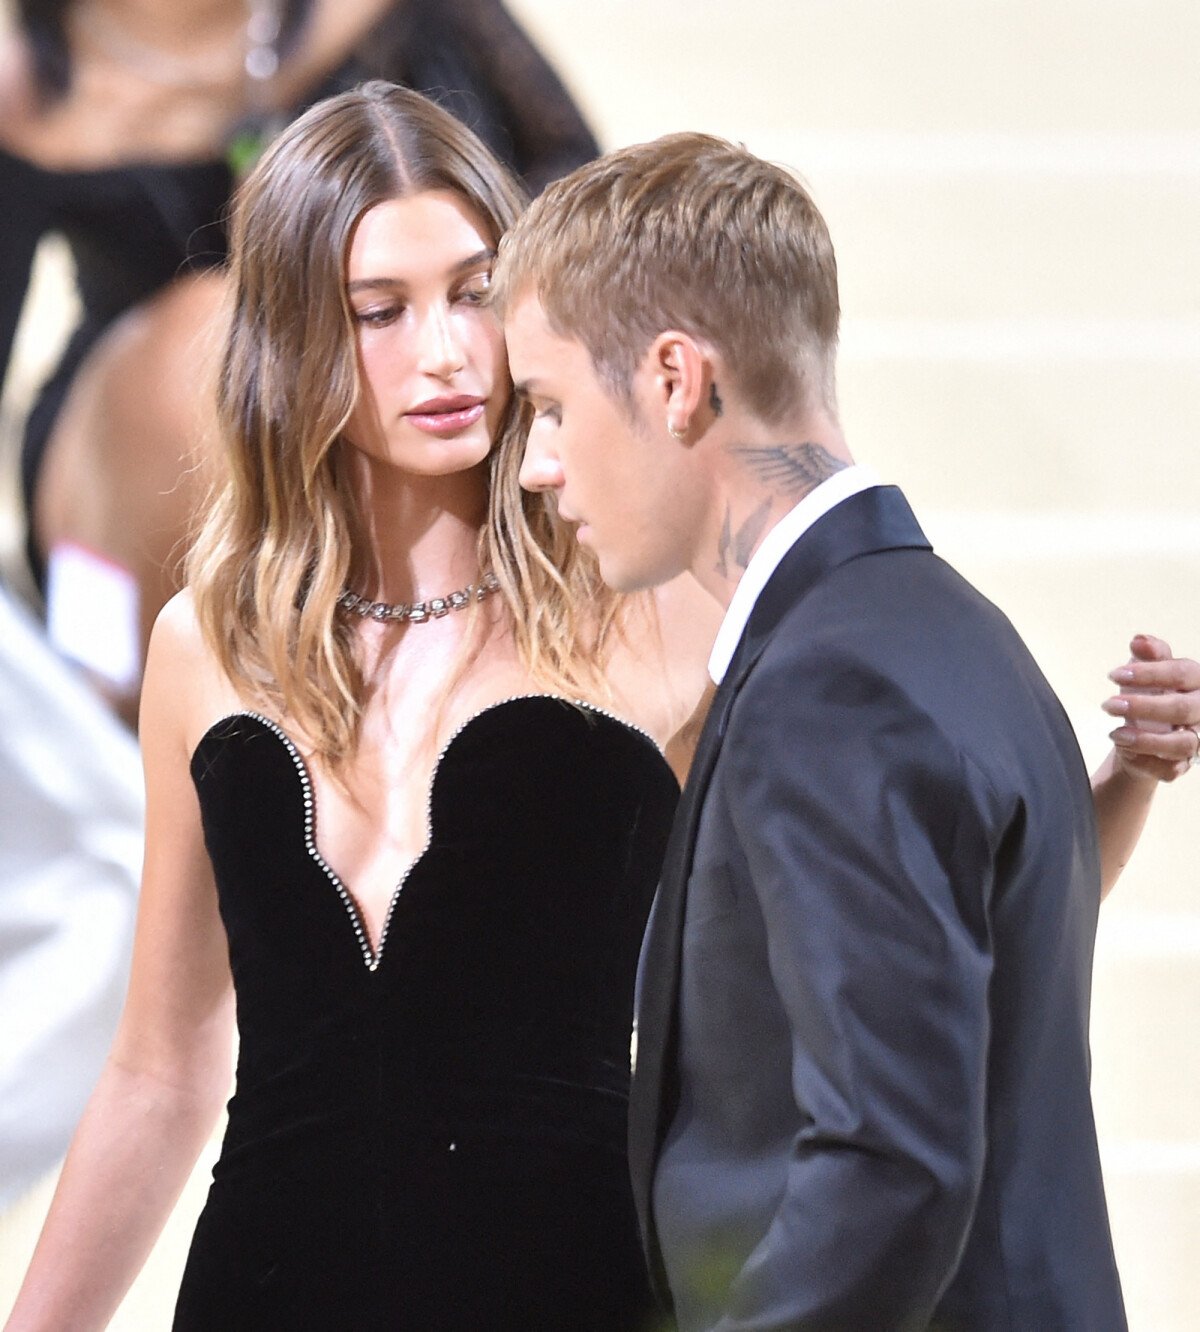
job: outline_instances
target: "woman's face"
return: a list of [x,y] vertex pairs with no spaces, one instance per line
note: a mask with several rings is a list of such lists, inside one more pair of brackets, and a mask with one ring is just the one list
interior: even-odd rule
[[477,466],[489,452],[511,391],[500,324],[482,303],[489,284],[495,246],[483,221],[461,197],[450,191],[434,190],[377,204],[364,213],[353,231],[347,262],[347,291],[355,322],[361,394],[345,432],[350,443],[374,460],[420,475],[442,475]]

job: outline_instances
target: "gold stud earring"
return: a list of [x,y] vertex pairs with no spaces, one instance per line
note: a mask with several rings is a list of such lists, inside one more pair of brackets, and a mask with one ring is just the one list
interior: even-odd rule
[[682,429],[677,428],[668,417],[667,428],[672,437],[681,441],[686,439],[687,432],[686,427]]

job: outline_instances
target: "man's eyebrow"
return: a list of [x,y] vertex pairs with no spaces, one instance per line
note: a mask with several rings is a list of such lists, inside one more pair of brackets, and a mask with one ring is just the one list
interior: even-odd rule
[[516,395],[522,398],[527,398],[535,394],[539,391],[539,380],[533,378],[513,383],[513,388]]
[[[363,290],[378,289],[392,290],[404,288],[407,284],[404,279],[393,277],[375,277],[352,280],[347,285],[347,290],[350,295]],[[478,251],[455,263],[449,271],[453,275],[457,275],[486,263],[490,263],[495,257],[495,251],[489,247]]]

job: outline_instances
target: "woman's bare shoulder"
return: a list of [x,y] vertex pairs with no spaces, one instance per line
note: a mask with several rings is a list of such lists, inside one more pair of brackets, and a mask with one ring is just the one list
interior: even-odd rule
[[169,656],[178,664],[187,663],[194,667],[201,665],[210,654],[201,629],[193,595],[189,588],[185,588],[169,599],[156,618],[151,637],[152,648],[161,656]]
[[202,630],[191,591],[185,588],[169,600],[156,618],[147,655],[141,730],[150,722],[171,718],[188,753],[215,720],[243,707],[242,698],[218,660]]

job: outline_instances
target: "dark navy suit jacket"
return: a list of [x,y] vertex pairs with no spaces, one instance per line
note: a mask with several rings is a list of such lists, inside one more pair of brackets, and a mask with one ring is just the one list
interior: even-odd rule
[[1104,1332],[1126,1328],[1109,1232],[1089,1091],[1088,1010],[1099,879],[1093,808],[1085,766],[1062,708],[1008,621],[932,552],[898,489],[872,488],[838,504],[797,541],[763,590],[710,712],[680,810],[643,953],[637,1065],[631,1107],[631,1165],[650,1266],[684,1330],[945,1328]]

